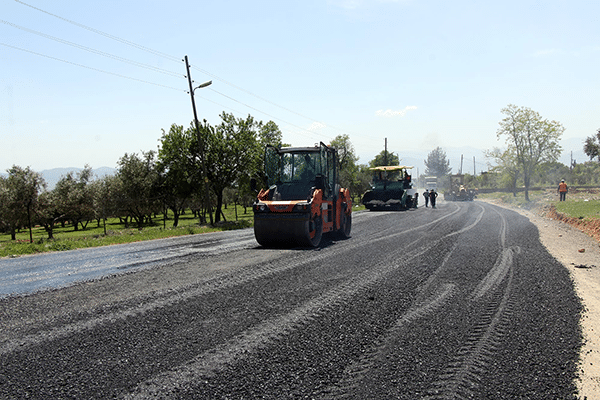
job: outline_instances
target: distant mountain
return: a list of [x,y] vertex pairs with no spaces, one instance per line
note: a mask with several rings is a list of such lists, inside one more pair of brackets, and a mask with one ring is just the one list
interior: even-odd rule
[[[48,186],[48,190],[52,190],[60,179],[65,176],[70,172],[72,172],[76,175],[78,172],[83,170],[83,168],[77,168],[74,167],[70,168],[57,168],[46,170],[41,171],[40,173],[44,179]],[[98,179],[103,177],[107,175],[112,175],[116,173],[116,169],[108,167],[101,167],[96,169],[92,169],[93,174],[94,178]]]

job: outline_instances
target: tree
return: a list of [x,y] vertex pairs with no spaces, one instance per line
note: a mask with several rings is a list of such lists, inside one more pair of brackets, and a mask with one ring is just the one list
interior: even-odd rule
[[369,162],[369,167],[384,166],[389,165],[393,166],[394,165],[399,165],[400,159],[398,155],[393,153],[394,152],[390,152],[383,150],[382,152],[375,156],[375,158]]
[[542,119],[538,113],[526,107],[518,107],[514,105],[509,105],[501,111],[507,116],[499,123],[500,127],[497,132],[497,137],[505,136],[509,151],[515,154],[517,163],[523,175],[523,181],[525,188],[525,199],[529,202],[529,189],[532,177],[539,163],[556,161],[562,151],[559,141],[565,128],[559,122]]
[[90,190],[89,185],[93,177],[92,168],[87,164],[75,177],[73,172],[71,172],[61,178],[57,183],[54,189],[54,201],[59,213],[72,222],[76,232],[80,224],[84,230],[88,223],[94,217],[93,200],[93,196]]
[[428,176],[435,176],[439,178],[450,174],[452,169],[449,166],[449,160],[447,158],[445,151],[442,150],[442,148],[438,146],[428,154],[427,160],[424,161],[426,167],[425,174]]
[[583,149],[585,154],[589,156],[592,162],[594,158],[598,158],[598,161],[600,161],[600,130],[599,128],[596,134],[586,138]]
[[517,181],[519,177],[519,167],[517,163],[516,155],[514,152],[507,150],[502,150],[498,148],[494,148],[493,150],[485,152],[486,157],[494,159],[496,165],[490,168],[490,172],[499,172],[501,175],[501,183],[512,190],[514,196],[516,197],[516,193]]
[[173,227],[177,227],[180,214],[186,202],[194,192],[200,185],[200,170],[194,161],[193,155],[197,151],[192,151],[192,146],[198,143],[194,140],[196,135],[196,131],[193,125],[185,131],[182,126],[173,124],[167,134],[163,129],[163,133],[158,153],[157,169],[160,176],[160,192],[166,206],[173,212],[174,216]]
[[130,155],[126,153],[118,162],[118,169],[116,175],[119,180],[119,192],[118,199],[120,208],[136,221],[139,229],[141,229],[146,219],[150,219],[152,214],[156,211],[160,209],[157,193],[158,172],[156,168],[155,151],[142,152],[141,157],[134,153]]
[[256,128],[257,124],[250,115],[245,119],[240,118],[236,119],[233,114],[223,112],[221,115],[222,123],[215,128],[205,123],[201,128],[206,138],[206,144],[205,153],[208,177],[209,181],[217,200],[215,215],[215,222],[219,222],[222,213],[223,195],[224,189],[233,185],[243,176],[247,176],[257,166],[257,160],[262,149],[258,145]]
[[39,173],[33,171],[28,167],[24,169],[18,166],[14,166],[8,170],[8,177],[0,179],[0,219],[1,223],[10,232],[12,240],[16,240],[16,230],[24,226],[29,226],[30,232],[30,242],[32,242],[31,225],[31,218],[37,204],[39,194],[46,185],[43,179]]
[[58,206],[58,202],[54,191],[43,191],[38,197],[38,203],[35,211],[37,224],[38,223],[43,226],[48,236],[48,239],[54,239],[53,232],[55,224],[65,216],[61,213]]
[[358,157],[356,156],[354,148],[347,134],[342,135],[338,135],[331,141],[330,146],[336,149],[337,155],[337,163],[340,186],[347,188],[351,188],[357,179],[359,170],[356,164]]

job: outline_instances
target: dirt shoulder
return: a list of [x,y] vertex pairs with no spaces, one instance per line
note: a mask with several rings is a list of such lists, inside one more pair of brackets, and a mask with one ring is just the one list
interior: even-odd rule
[[580,230],[566,223],[537,212],[510,207],[501,202],[483,200],[499,206],[509,208],[525,216],[538,228],[541,242],[555,258],[565,266],[571,274],[578,296],[582,299],[582,303],[585,309],[581,319],[581,326],[585,341],[580,354],[580,380],[578,384],[580,399],[600,399],[600,243]]

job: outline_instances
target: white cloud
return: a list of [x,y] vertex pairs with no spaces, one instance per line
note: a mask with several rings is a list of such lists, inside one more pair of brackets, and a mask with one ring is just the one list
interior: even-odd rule
[[408,106],[401,110],[395,111],[394,111],[390,109],[386,110],[379,110],[375,112],[375,116],[386,117],[388,118],[398,116],[403,117],[408,111],[412,110],[416,110],[418,108],[415,106]]
[[318,122],[314,122],[306,129],[309,131],[314,132],[318,132],[324,128],[326,127],[326,125],[322,123]]

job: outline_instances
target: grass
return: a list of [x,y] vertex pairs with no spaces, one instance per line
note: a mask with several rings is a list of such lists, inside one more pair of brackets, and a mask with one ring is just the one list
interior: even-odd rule
[[558,213],[564,214],[569,217],[576,218],[585,219],[600,218],[600,200],[589,200],[585,201],[577,200],[567,200],[563,202],[555,202],[554,205]]
[[547,206],[553,206],[557,212],[568,218],[587,219],[600,219],[600,189],[583,189],[570,191],[567,195],[566,201],[562,202],[558,201],[558,195],[556,191],[548,189],[549,190],[536,191],[530,192],[530,202],[526,202],[523,193],[518,193],[516,197],[509,193],[492,193],[479,195],[477,198],[500,201],[508,205],[522,208],[531,209]]
[[168,214],[166,222],[161,215],[154,219],[152,225],[146,225],[140,230],[132,225],[128,228],[117,219],[108,219],[106,223],[106,235],[102,222],[99,227],[95,221],[90,222],[85,229],[74,230],[73,225],[67,225],[63,228],[58,224],[54,230],[54,239],[50,240],[43,227],[35,227],[32,231],[33,243],[30,243],[29,230],[22,230],[17,233],[15,241],[11,240],[10,234],[0,234],[0,257],[9,257],[53,251],[60,251],[83,248],[103,246],[195,234],[251,227],[253,223],[253,215],[251,207],[247,208],[245,214],[242,206],[237,207],[237,222],[235,216],[235,209],[231,204],[227,209],[223,209],[227,222],[223,222],[215,226],[205,225],[200,225],[198,219],[189,211],[180,217],[178,228],[173,228],[172,213]]
[[[227,222],[213,226],[200,224],[190,211],[180,217],[178,227],[173,229],[173,215],[169,212],[165,223],[162,215],[154,219],[152,225],[146,225],[140,230],[130,223],[129,229],[117,219],[108,219],[106,223],[106,235],[102,222],[99,227],[95,221],[91,221],[86,228],[75,231],[73,225],[68,225],[64,228],[57,224],[54,230],[54,239],[50,240],[43,227],[37,227],[32,230],[34,243],[30,243],[29,230],[22,230],[16,234],[16,240],[12,241],[9,234],[0,234],[0,257],[10,257],[54,251],[61,251],[92,247],[96,247],[172,237],[236,229],[253,227],[253,213],[251,207],[247,207],[245,214],[243,206],[237,206],[237,222],[235,208],[230,204],[227,209],[223,209]],[[365,210],[362,204],[357,207],[353,207],[353,211]]]

